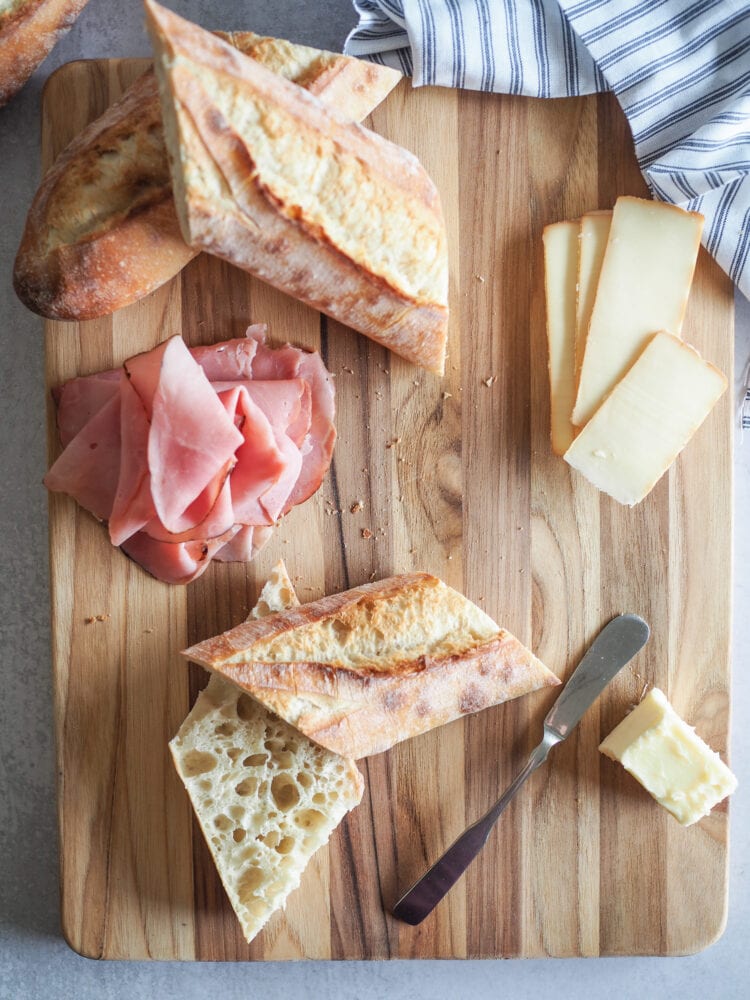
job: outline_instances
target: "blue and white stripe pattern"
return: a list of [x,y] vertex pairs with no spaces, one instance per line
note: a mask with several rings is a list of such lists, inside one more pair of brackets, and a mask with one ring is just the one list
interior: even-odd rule
[[654,196],[702,213],[706,218],[703,243],[748,298],[750,294],[750,0],[353,0],[361,21],[347,41],[347,53],[373,58],[412,74],[415,86],[429,84],[554,98],[614,89],[630,123],[641,168]]

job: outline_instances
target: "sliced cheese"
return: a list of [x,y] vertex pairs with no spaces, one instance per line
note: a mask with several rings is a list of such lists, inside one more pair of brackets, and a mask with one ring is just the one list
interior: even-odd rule
[[608,757],[619,762],[647,791],[683,825],[691,825],[709,813],[713,807],[736,789],[737,780],[724,762],[677,714],[661,690],[655,687],[600,745],[599,750]]
[[576,386],[580,377],[586,341],[600,275],[612,221],[612,211],[598,211],[584,214],[580,221],[576,309],[575,366]]
[[646,496],[690,439],[727,387],[727,379],[718,369],[702,359],[696,351],[671,334],[662,331],[654,336],[636,362],[577,436],[564,456],[566,461],[590,480],[595,486],[623,504],[634,505]]
[[577,222],[560,222],[546,227],[543,234],[545,269],[545,283],[551,407],[551,439],[553,452],[563,456],[576,434],[570,420],[575,396],[575,377],[574,366],[576,311],[576,286],[578,266],[578,238],[579,228]]
[[680,333],[699,247],[703,217],[666,204],[624,196],[616,202],[590,322],[572,419],[577,426],[584,425],[642,351],[649,336],[659,329]]

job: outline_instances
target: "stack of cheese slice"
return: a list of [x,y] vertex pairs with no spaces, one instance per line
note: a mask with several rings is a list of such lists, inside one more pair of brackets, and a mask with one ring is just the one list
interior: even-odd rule
[[552,224],[543,231],[551,396],[552,449],[605,493],[631,507],[645,497],[682,450],[728,386],[725,376],[679,338],[697,257],[703,217],[670,205],[622,196],[612,212],[592,212],[575,221]]

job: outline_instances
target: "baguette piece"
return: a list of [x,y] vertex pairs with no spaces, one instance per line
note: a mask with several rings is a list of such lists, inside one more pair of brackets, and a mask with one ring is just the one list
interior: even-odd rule
[[281,80],[258,63],[242,59],[231,46],[153,2],[146,0],[147,21],[154,46],[178,217],[186,242],[231,262],[429,370],[443,373],[448,315],[448,268],[446,233],[437,190],[414,155],[357,125],[297,86]]
[[[312,854],[322,846],[347,812],[360,802],[365,784],[354,762],[334,755],[309,740],[228,681],[214,673],[169,747],[178,773],[185,786],[223,884],[249,943],[296,887]],[[255,619],[299,604],[282,561],[273,570],[249,618]]]
[[412,573],[375,582],[241,626],[185,650],[183,655],[234,682],[313,740],[343,756],[358,758],[384,751],[396,743],[462,716],[560,681],[531,652],[472,603],[437,578],[425,573]]
[[60,38],[69,30],[89,0],[0,0],[0,108],[4,105],[22,88],[38,65],[43,61]]
[[[183,241],[175,209],[156,78],[152,69],[133,83],[120,100],[93,122],[62,152],[45,177],[31,205],[14,269],[14,286],[19,297],[29,309],[48,318],[68,320],[90,319],[111,313],[147,295],[177,274],[198,252]],[[365,118],[384,98],[402,77],[396,71],[367,62],[248,32],[218,33],[243,54],[258,61],[356,119]]]

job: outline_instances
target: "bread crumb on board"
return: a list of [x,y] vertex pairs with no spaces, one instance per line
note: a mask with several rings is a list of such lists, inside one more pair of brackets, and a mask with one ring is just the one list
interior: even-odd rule
[[367,528],[361,529],[361,534],[362,538],[368,540],[373,537],[373,532]]
[[84,624],[92,624],[98,622],[103,622],[108,621],[112,618],[110,614],[98,614],[89,616],[84,619]]
[[363,501],[358,500],[351,504],[350,509],[350,513],[354,514],[359,512],[363,510],[364,506]]

